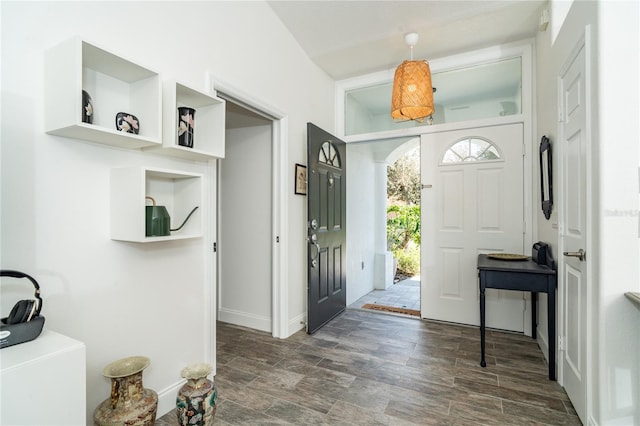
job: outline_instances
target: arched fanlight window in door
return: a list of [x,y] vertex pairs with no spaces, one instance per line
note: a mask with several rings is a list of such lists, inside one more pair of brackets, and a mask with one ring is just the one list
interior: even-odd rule
[[333,167],[340,168],[341,164],[338,152],[334,146],[330,141],[325,141],[322,145],[319,152],[318,157],[318,161],[321,163],[333,166]]
[[445,152],[441,160],[441,164],[454,164],[467,162],[490,161],[500,160],[502,157],[496,145],[485,139],[476,137],[467,137],[456,142],[449,147]]

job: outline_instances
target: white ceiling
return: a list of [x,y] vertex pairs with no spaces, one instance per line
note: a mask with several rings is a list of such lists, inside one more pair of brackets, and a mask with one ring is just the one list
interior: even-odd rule
[[438,0],[416,1],[373,1],[361,0],[339,1],[289,1],[267,0],[270,6],[313,61],[336,81],[377,71],[392,69],[409,57],[410,51],[404,41],[404,35],[409,32],[419,33],[420,40],[414,49],[414,59],[430,60],[459,53],[533,37],[538,29],[539,15],[546,0]]

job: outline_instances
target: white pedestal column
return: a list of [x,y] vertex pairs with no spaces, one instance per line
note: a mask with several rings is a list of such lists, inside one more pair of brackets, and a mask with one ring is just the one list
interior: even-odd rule
[[375,273],[374,288],[380,290],[385,290],[393,285],[393,281],[395,273],[393,257],[393,253],[389,252],[376,254],[375,259],[375,264],[376,268]]
[[387,251],[387,237],[386,233],[387,213],[386,214],[387,207],[386,203],[387,193],[387,163],[382,161],[375,164],[375,198],[374,202],[375,226],[375,258],[374,289],[384,290],[390,287],[393,283],[395,272],[393,262],[393,254]]

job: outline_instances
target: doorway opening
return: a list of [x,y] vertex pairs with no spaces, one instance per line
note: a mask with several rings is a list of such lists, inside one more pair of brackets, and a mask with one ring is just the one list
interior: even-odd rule
[[[271,244],[272,226],[272,189],[270,184],[272,173],[272,121],[227,99],[226,106],[225,145],[225,158],[218,162],[218,302],[218,320],[271,333],[272,308],[271,304],[272,286]],[[260,214],[256,214],[255,205],[261,206]],[[250,269],[245,266],[251,264]]]
[[[420,146],[416,146],[387,167],[387,250],[393,253],[394,261],[394,284],[416,277],[419,282],[420,266],[421,229],[420,222],[421,181],[420,176]],[[419,310],[419,299],[416,306]]]
[[[478,322],[479,308],[476,297],[476,256],[481,253],[505,251],[524,254],[527,239],[526,224],[529,215],[525,213],[525,166],[523,124],[514,123],[426,133],[413,140],[395,141],[398,145],[391,149],[391,140],[368,142],[378,157],[371,156],[386,167],[411,150],[411,144],[415,142],[421,169],[417,183],[420,195],[414,199],[421,207],[415,211],[421,216],[414,223],[421,228],[413,243],[414,248],[420,242],[420,259],[419,278],[412,280],[416,293],[420,298],[418,303],[419,317],[473,325]],[[530,305],[525,296],[504,291],[491,293],[491,323],[493,327],[527,333]],[[401,287],[395,284],[379,287],[376,280],[372,289],[364,292],[349,306],[361,309],[366,303],[392,305],[388,300],[396,295],[388,295],[388,289],[396,290]],[[382,231],[386,238],[380,248],[400,261],[397,251],[390,245],[389,218],[395,215],[398,221],[408,223],[407,218],[400,218],[400,208],[389,211],[386,205],[381,208],[374,204],[375,211],[381,210],[385,220],[376,222],[374,232]],[[401,303],[400,308],[410,308],[409,304]],[[480,161],[474,157],[484,153]],[[499,153],[498,157],[492,156],[494,150]],[[405,285],[411,282],[397,280]],[[389,250],[396,251],[394,257]],[[398,239],[406,242],[407,238]]]
[[384,165],[385,182],[375,189],[381,193],[379,197],[383,199],[384,213],[383,221],[378,222],[383,228],[385,250],[390,261],[389,271],[383,279],[376,280],[375,288],[351,304],[350,308],[367,309],[411,316],[415,318],[420,318],[421,289],[420,264],[421,229],[420,200],[421,185],[420,174],[420,145],[418,137],[407,140],[384,141],[387,149],[377,148],[377,152],[381,153],[381,160]]
[[269,332],[275,337],[285,337],[290,334],[286,299],[288,283],[287,275],[281,273],[285,268],[287,241],[281,238],[286,218],[283,205],[285,181],[282,171],[284,160],[282,147],[286,145],[287,116],[270,106],[222,82],[217,82],[217,95],[226,101],[225,146],[225,158],[217,160],[215,186],[217,205],[215,222],[214,251],[216,255],[215,271],[216,301],[216,320]]

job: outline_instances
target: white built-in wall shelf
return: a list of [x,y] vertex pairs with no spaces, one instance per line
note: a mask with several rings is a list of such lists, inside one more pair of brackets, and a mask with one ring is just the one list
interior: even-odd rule
[[[225,153],[225,101],[221,99],[174,81],[165,81],[163,85],[163,139],[162,150],[154,146],[150,148],[156,152],[190,160],[205,160],[219,158],[223,158]],[[194,144],[192,148],[178,145],[178,107],[190,107],[195,109]]]
[[[142,167],[127,167],[111,169],[111,239],[142,243],[202,237],[203,232],[203,174],[171,170]],[[199,207],[180,231],[174,231],[168,236],[146,237],[146,205],[152,205],[144,196],[152,196],[156,201],[158,206],[165,206],[171,218],[171,228],[178,228],[194,207]]]
[[[121,147],[135,149],[162,144],[162,84],[159,74],[135,63],[79,38],[72,38],[47,50],[45,54],[45,131],[50,134]],[[118,112],[130,113],[139,119],[139,134],[126,133],[116,130],[115,117]],[[93,123],[89,124],[82,121],[83,108],[82,99],[82,89],[91,96],[93,105]]]

